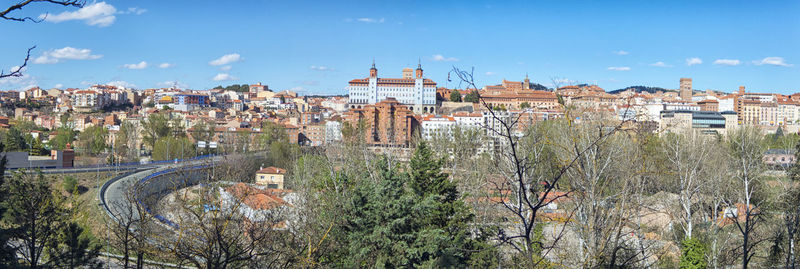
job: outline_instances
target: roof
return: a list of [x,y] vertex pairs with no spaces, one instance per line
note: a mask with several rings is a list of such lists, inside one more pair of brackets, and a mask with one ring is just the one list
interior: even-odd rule
[[267,167],[255,172],[258,174],[285,174],[286,172],[286,170],[281,168],[273,167]]
[[226,191],[230,193],[235,197],[252,209],[261,210],[270,209],[278,206],[289,205],[283,199],[277,196],[270,190],[264,190],[249,186],[243,183],[238,183],[230,187],[226,188]]

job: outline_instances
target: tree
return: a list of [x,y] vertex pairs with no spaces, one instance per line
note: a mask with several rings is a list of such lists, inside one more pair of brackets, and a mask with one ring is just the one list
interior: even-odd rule
[[20,130],[12,126],[5,134],[3,138],[3,143],[5,146],[5,150],[11,152],[22,151],[26,151],[29,147],[25,140],[24,136]]
[[[17,264],[16,249],[9,244],[10,234],[11,230],[3,226],[0,226],[0,268],[14,268]],[[0,159],[0,220],[7,210],[7,199],[8,197],[7,188],[5,184],[5,173],[7,160],[4,153]],[[6,153],[4,145],[0,142],[0,152]]]
[[418,144],[409,164],[409,183],[412,195],[417,197],[413,210],[417,213],[415,219],[418,223],[420,230],[415,234],[416,238],[414,246],[426,246],[418,250],[413,251],[417,256],[421,256],[418,261],[411,263],[415,265],[442,267],[467,267],[474,253],[485,251],[481,240],[474,240],[469,225],[473,220],[474,216],[460,198],[456,183],[450,180],[449,176],[441,171],[444,160],[436,158],[425,141]]
[[51,149],[56,149],[61,150],[66,149],[67,145],[75,146],[71,143],[73,143],[78,132],[73,129],[70,124],[66,124],[56,129],[56,134],[54,138],[49,140],[48,142],[50,145]]
[[73,221],[61,227],[56,240],[48,241],[48,249],[49,264],[54,268],[62,268],[66,269],[77,268],[101,268],[102,264],[97,258],[100,250],[101,245],[92,245],[90,240],[83,235],[83,229]]
[[529,102],[524,102],[520,104],[520,108],[522,109],[526,109],[531,107]]
[[114,148],[115,153],[121,160],[125,161],[129,161],[134,160],[138,157],[139,153],[138,143],[139,137],[139,129],[137,125],[135,125],[129,121],[125,121],[120,125],[120,129],[116,136],[114,143],[115,150]]
[[77,191],[78,185],[78,183],[75,177],[71,176],[65,176],[62,184],[63,190],[69,193],[73,193]]
[[763,242],[763,238],[756,237],[759,225],[763,219],[761,205],[765,202],[759,198],[762,185],[764,166],[762,158],[764,152],[761,134],[759,130],[751,126],[747,126],[733,132],[729,136],[730,153],[733,161],[731,165],[734,171],[734,177],[737,182],[738,194],[735,200],[731,200],[728,204],[737,211],[735,216],[730,217],[742,237],[741,250],[742,268],[747,269],[751,260],[756,253],[754,249],[759,243]]
[[153,240],[154,224],[152,215],[148,212],[143,203],[150,203],[147,197],[137,198],[141,193],[142,185],[134,184],[136,185],[126,187],[125,195],[124,199],[112,201],[109,210],[112,216],[108,241],[117,249],[121,251],[123,256],[122,260],[123,264],[123,268],[129,268],[129,259],[132,252],[136,258],[135,268],[140,269],[144,268],[144,255],[150,252],[148,240]]
[[156,143],[152,153],[153,160],[162,160],[183,159],[193,157],[195,156],[195,146],[188,138],[182,137],[160,137]]
[[101,126],[92,126],[85,129],[78,137],[78,141],[83,149],[89,154],[95,156],[105,151],[109,147],[106,143],[108,135],[108,130]]
[[144,121],[142,125],[144,131],[143,138],[145,144],[149,146],[151,150],[154,150],[155,145],[158,140],[163,137],[170,136],[172,132],[172,130],[169,124],[169,120],[167,118],[164,114],[151,114],[146,121]]
[[[692,237],[694,228],[694,211],[696,199],[696,195],[700,192],[702,184],[700,177],[703,173],[711,145],[709,139],[702,137],[696,132],[691,131],[685,134],[671,134],[665,137],[663,145],[664,155],[668,163],[668,174],[675,177],[674,181],[677,188],[676,191],[679,195],[679,201],[682,212],[679,219],[684,232],[684,239],[689,239]],[[687,145],[693,145],[688,148]]]
[[705,255],[706,249],[705,245],[697,238],[688,238],[681,242],[682,246],[682,250],[680,262],[679,267],[683,269],[702,269],[707,268],[707,264]]
[[64,213],[60,200],[54,196],[49,184],[40,171],[33,175],[23,170],[15,172],[8,184],[7,190],[9,198],[6,202],[8,206],[8,211],[5,217],[6,224],[12,226],[11,235],[14,240],[18,240],[21,244],[17,252],[27,263],[30,268],[40,268],[44,248],[49,242],[56,241],[58,233],[58,227],[61,225]]
[[480,96],[477,90],[477,89],[470,91],[463,99],[465,102],[478,103],[480,102]]
[[449,98],[450,101],[453,102],[460,102],[462,101],[462,97],[459,91],[457,90],[453,90],[450,95]]

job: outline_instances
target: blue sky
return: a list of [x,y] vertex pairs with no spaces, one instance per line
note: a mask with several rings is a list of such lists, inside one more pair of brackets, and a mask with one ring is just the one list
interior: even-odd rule
[[693,77],[694,88],[733,91],[741,84],[756,92],[795,93],[800,88],[800,1],[366,1],[126,1],[89,2],[83,10],[40,4],[28,8],[13,15],[37,17],[48,11],[48,18],[42,23],[0,21],[1,42],[0,67],[7,71],[20,63],[27,48],[36,44],[25,77],[0,80],[0,90],[17,89],[33,85],[44,87],[85,87],[89,84],[111,82],[132,85],[139,89],[175,85],[196,89],[206,89],[219,85],[262,82],[277,90],[294,89],[304,94],[342,94],[350,79],[365,77],[374,57],[381,77],[399,77],[403,67],[414,67],[420,58],[426,75],[443,86],[456,87],[454,82],[447,83],[447,72],[453,67],[474,68],[478,86],[498,83],[503,79],[522,80],[527,72],[532,81],[547,85],[554,79],[597,84],[609,91],[633,85],[641,85],[677,88],[680,77]]

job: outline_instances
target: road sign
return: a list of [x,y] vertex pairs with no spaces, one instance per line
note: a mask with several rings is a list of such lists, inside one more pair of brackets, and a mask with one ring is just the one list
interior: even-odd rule
[[206,146],[206,141],[198,141],[197,144],[198,148],[205,148]]
[[217,148],[217,142],[210,142],[209,144],[209,148]]

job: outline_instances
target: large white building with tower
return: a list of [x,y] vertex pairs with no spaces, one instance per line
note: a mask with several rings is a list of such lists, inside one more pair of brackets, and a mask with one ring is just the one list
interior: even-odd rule
[[357,109],[361,108],[365,105],[369,105],[377,103],[388,98],[395,98],[400,104],[408,106],[415,113],[434,113],[436,105],[436,83],[429,79],[423,78],[423,70],[419,64],[412,78],[409,68],[404,69],[402,78],[379,78],[374,62],[370,69],[369,77],[362,79],[355,79],[350,81],[348,86],[349,98],[348,108],[353,109]]

